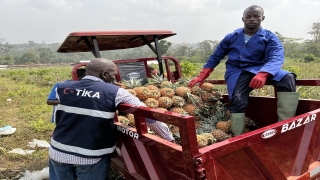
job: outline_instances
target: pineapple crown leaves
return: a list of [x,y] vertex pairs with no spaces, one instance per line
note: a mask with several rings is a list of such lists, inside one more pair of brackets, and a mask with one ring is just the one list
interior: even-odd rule
[[184,78],[179,78],[176,83],[178,86],[184,86],[184,87],[188,85],[191,80],[192,79]]
[[136,87],[140,87],[142,86],[141,81],[140,79],[132,78],[128,79],[130,80],[123,80],[123,84],[128,88],[132,89]]
[[177,89],[175,88],[177,88],[179,84],[175,83],[172,83],[170,80],[169,83],[165,84],[164,87],[165,88],[169,88],[175,90]]
[[167,78],[164,78],[163,76],[151,74],[151,78],[147,78],[148,83],[151,84],[159,84],[164,81],[167,81]]
[[186,94],[188,99],[190,99],[192,104],[195,105],[196,109],[199,110],[201,109],[199,107],[203,106],[200,104],[201,103],[197,101],[194,97],[194,95],[188,92]]
[[218,120],[226,121],[229,120],[229,115],[228,117],[226,112],[227,110],[226,104],[216,104],[213,109],[215,110],[217,118],[218,118]]
[[215,128],[216,130],[215,126],[213,126],[210,124],[202,124],[197,128],[196,132],[197,134],[208,133],[212,132]]

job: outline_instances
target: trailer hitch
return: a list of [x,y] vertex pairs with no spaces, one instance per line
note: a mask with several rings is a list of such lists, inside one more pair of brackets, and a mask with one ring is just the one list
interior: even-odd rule
[[194,163],[195,167],[195,170],[196,180],[207,180],[206,175],[206,170],[203,168],[202,163],[202,157],[201,159],[200,157],[196,159]]

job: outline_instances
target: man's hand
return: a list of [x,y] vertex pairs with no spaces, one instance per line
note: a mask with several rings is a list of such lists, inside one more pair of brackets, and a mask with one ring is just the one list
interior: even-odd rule
[[204,82],[204,81],[208,76],[209,78],[209,76],[214,69],[208,68],[204,68],[197,77],[190,81],[190,84],[189,82],[188,87],[192,87],[197,83],[199,83],[200,88]]
[[260,72],[256,74],[251,81],[249,85],[249,87],[254,88],[252,89],[257,89],[262,88],[265,84],[267,79],[270,74],[266,72]]

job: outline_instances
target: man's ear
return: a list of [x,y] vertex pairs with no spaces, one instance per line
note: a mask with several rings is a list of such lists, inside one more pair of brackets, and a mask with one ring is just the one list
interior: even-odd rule
[[265,16],[262,16],[262,22],[265,18]]
[[242,17],[242,21],[244,22],[244,17]]
[[101,77],[105,79],[106,79],[106,71],[105,70],[101,72]]

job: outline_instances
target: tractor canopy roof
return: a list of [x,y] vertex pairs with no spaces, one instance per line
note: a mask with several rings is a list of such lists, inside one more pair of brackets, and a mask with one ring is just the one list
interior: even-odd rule
[[90,31],[76,32],[70,33],[62,44],[57,51],[61,53],[76,52],[89,52],[93,50],[98,45],[98,51],[111,50],[123,49],[139,47],[171,36],[177,35],[171,31],[163,30],[123,30],[121,31]]

